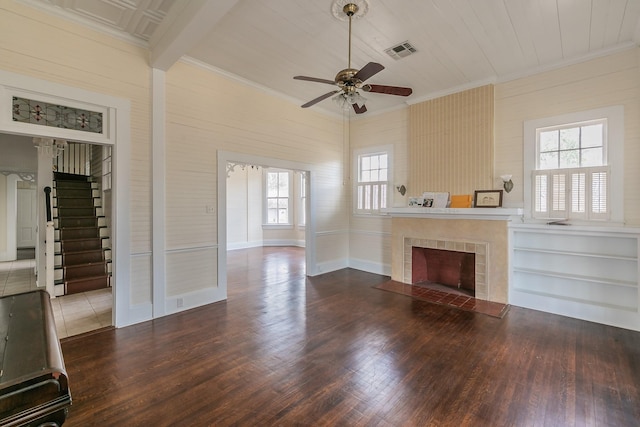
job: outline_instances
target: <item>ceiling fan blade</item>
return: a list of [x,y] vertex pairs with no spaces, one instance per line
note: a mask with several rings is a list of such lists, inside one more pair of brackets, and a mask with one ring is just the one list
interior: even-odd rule
[[324,83],[333,85],[337,84],[332,80],[317,78],[304,76],[295,76],[292,78],[299,80],[309,81],[313,82]]
[[335,90],[320,96],[306,103],[301,106],[302,108],[306,108],[316,104],[317,103],[341,91]]
[[411,88],[393,86],[379,85],[373,85],[367,84],[362,87],[362,90],[369,92],[379,93],[392,95],[403,96],[408,96],[413,93]]
[[361,114],[366,112],[367,110],[366,106],[363,104],[361,107],[356,104],[352,104],[353,106],[354,112],[357,114]]
[[383,70],[384,66],[378,63],[373,62],[369,62],[354,75],[354,79],[357,79],[361,81],[364,81]]

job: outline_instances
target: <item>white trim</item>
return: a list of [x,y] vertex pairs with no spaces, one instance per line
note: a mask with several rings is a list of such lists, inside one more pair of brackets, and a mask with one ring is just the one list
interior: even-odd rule
[[523,209],[519,208],[435,208],[413,207],[405,207],[401,208],[389,208],[382,211],[392,217],[425,218],[448,219],[467,219],[490,220],[502,220],[509,221],[519,219],[523,214]]
[[[88,92],[78,89],[66,92],[61,90],[61,85],[51,84],[51,88],[46,85],[37,85],[28,89],[19,88],[11,84],[5,84],[6,80],[2,79],[3,83],[0,92],[0,125],[5,132],[10,133],[49,138],[54,138],[91,143],[113,145],[115,141],[116,112],[113,108],[93,102],[86,102],[78,99],[86,99]],[[56,104],[103,113],[103,124],[102,133],[87,132],[69,129],[13,121],[13,117],[11,109],[13,96],[55,104]],[[51,91],[62,95],[46,93]],[[3,71],[3,74],[9,72]]]
[[305,240],[285,239],[264,239],[262,246],[276,246],[285,247],[289,246],[298,247],[305,247]]
[[[0,70],[0,132],[31,136],[48,137],[52,136],[80,141],[113,145],[115,161],[113,165],[113,198],[112,213],[113,223],[112,250],[113,270],[112,277],[114,302],[112,313],[112,321],[116,328],[151,319],[130,303],[131,254],[130,249],[130,156],[131,104],[128,100],[47,81]],[[12,120],[11,102],[6,102],[12,94],[26,92],[64,104],[70,102],[85,105],[89,104],[106,108],[108,115],[102,123],[106,128],[107,139],[102,135],[54,128],[45,126],[23,124],[17,128]]]
[[389,232],[373,230],[368,230],[350,229],[349,232],[350,234],[365,235],[372,236],[387,237],[391,237],[393,233]]
[[165,235],[166,217],[166,93],[166,72],[154,68],[151,73],[152,81],[152,206],[152,276],[153,290],[152,294],[153,304],[153,318],[160,317],[167,313],[165,300],[166,296],[166,255],[165,251],[166,245]]
[[607,120],[607,139],[606,146],[607,152],[606,157],[611,168],[610,185],[611,194],[609,199],[611,212],[610,221],[614,223],[622,223],[624,219],[623,193],[624,183],[624,106],[618,105],[605,107],[584,111],[574,112],[556,116],[525,121],[523,125],[524,155],[523,173],[524,205],[524,215],[527,220],[532,219],[533,200],[532,189],[532,174],[535,169],[536,161],[536,129],[606,118]]
[[15,261],[17,257],[17,182],[21,180],[18,175],[13,173],[6,176],[5,202],[7,227],[6,232],[6,251],[0,251],[0,261]]

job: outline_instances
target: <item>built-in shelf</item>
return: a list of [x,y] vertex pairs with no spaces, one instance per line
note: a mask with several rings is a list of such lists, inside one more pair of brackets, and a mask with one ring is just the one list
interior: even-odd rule
[[512,271],[539,276],[560,278],[584,282],[588,282],[606,285],[623,287],[637,289],[637,285],[634,281],[618,280],[607,278],[569,274],[565,274],[556,272],[533,269],[529,269],[520,267],[515,267]]
[[523,213],[523,209],[519,208],[436,208],[414,207],[394,207],[380,210],[383,214],[395,217],[422,218],[447,219],[465,219],[488,220],[500,220],[507,221],[522,217]]
[[565,255],[578,257],[593,258],[602,258],[615,260],[630,261],[634,262],[638,259],[635,255],[629,256],[606,254],[602,254],[583,252],[577,252],[567,251],[548,249],[544,249],[520,247],[513,247],[514,251],[535,253],[555,255]]
[[631,227],[609,226],[526,224],[513,221],[508,224],[510,232],[510,271],[509,302],[513,305],[550,312],[640,331],[640,287],[638,281],[640,274],[640,229]]

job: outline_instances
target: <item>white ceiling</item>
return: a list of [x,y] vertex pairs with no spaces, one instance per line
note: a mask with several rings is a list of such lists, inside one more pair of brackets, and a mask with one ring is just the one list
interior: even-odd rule
[[[382,63],[386,69],[369,79],[367,83],[412,87],[414,93],[407,98],[381,94],[365,93],[369,114],[491,82],[497,82],[577,62],[640,44],[640,0],[367,0],[369,13],[353,22],[352,68],[360,68],[370,61]],[[151,66],[166,70],[177,60],[184,56],[285,96],[301,104],[334,89],[331,85],[291,79],[297,74],[332,80],[338,71],[347,67],[348,47],[348,23],[335,18],[331,12],[333,0],[23,0],[27,4],[137,40],[149,46]],[[417,49],[417,53],[397,61],[387,55],[384,50],[407,40]],[[336,113],[337,108],[328,98],[313,107]]]

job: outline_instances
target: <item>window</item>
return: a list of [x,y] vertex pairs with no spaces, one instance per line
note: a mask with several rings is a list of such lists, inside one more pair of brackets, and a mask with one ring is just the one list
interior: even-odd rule
[[291,187],[290,182],[291,172],[285,171],[266,171],[265,175],[266,187],[266,225],[290,225],[290,195]]
[[621,184],[622,176],[622,163],[621,158],[623,139],[623,116],[622,107],[610,107],[591,111],[529,122],[525,122],[525,139],[533,138],[533,159],[529,159],[525,156],[525,177],[525,188],[531,189],[531,201],[528,205],[525,198],[525,209],[532,218],[547,219],[600,220],[622,220],[621,195],[612,193],[612,188],[617,188],[614,182]]
[[607,122],[605,118],[581,123],[537,129],[537,145],[536,168],[533,174],[535,192],[534,205],[534,216],[544,218],[607,219],[609,211],[608,194],[608,184],[609,168],[606,161],[606,136]]
[[306,190],[306,172],[300,172],[300,179],[299,183],[300,187],[300,193],[299,216],[299,226],[305,226],[306,222],[306,205],[307,201]]
[[355,156],[357,176],[355,188],[355,213],[360,214],[377,214],[382,209],[387,208],[388,204],[388,191],[391,174],[391,151],[389,146],[382,149],[357,152]]

